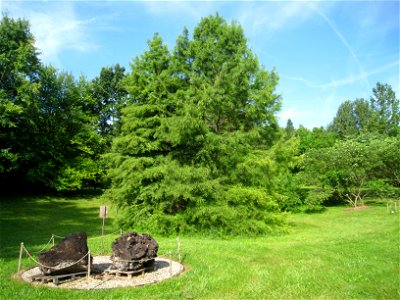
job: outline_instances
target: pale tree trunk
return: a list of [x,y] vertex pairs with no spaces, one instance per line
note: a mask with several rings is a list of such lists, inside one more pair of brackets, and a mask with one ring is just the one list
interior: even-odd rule
[[[362,192],[362,188],[364,180],[365,179],[362,179],[357,189],[354,193],[346,194],[345,196],[347,197],[347,201],[351,206],[355,208],[357,207],[359,202],[361,202],[363,206],[363,201],[361,196]],[[364,194],[363,196],[365,196]]]

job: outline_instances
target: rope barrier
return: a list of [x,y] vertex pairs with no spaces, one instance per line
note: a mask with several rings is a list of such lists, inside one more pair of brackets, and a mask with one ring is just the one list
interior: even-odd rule
[[63,238],[62,239],[66,237],[55,235],[53,233],[53,237],[59,238]]
[[39,253],[43,252],[43,249],[44,251],[51,242],[54,247],[54,238],[61,238],[61,239],[65,238],[65,237],[60,236],[52,234],[52,235],[49,240],[41,249],[37,251],[33,251],[32,253]]
[[119,229],[117,230],[106,234],[110,235],[108,234],[113,234],[117,233],[121,234],[125,233],[121,230],[123,229]]
[[[60,269],[57,267],[52,267],[44,265],[37,261],[26,248],[23,242],[21,242],[20,247],[18,267],[18,273],[21,269],[22,255],[25,250],[26,257],[28,257],[37,264],[45,268],[52,269]],[[177,253],[169,251],[164,254],[158,252],[158,257],[164,256],[169,258],[171,261],[172,255],[177,256],[180,263],[181,263],[181,245],[179,237],[177,238],[178,246]],[[64,237],[52,234],[51,238],[47,243],[41,250],[33,252],[31,253],[39,253],[43,251],[52,241],[54,247],[54,238],[66,238]],[[151,259],[129,260],[117,260],[121,262],[141,263],[149,261],[155,258],[149,258]],[[86,254],[78,260],[62,268],[68,268],[78,263],[90,254],[90,249],[87,254]],[[118,230],[107,234],[114,234],[119,232],[121,234],[123,233],[122,229]],[[89,262],[90,264],[90,257]]]
[[43,247],[42,248],[42,249],[38,251],[34,251],[33,253],[40,253],[47,248],[47,247],[53,240],[54,235],[52,235],[52,236],[45,246]]
[[119,259],[115,261],[118,262],[126,262],[131,263],[129,262],[136,263],[141,263],[145,262],[156,259],[154,258],[149,258],[147,259],[131,260],[127,260]]
[[[123,234],[118,230],[116,231],[104,234],[105,237],[107,235]],[[99,239],[103,237],[103,236],[97,236],[88,238],[89,239]]]
[[157,253],[157,257],[169,258],[170,254],[175,258],[177,258],[179,261],[179,253],[178,253],[174,251],[168,251],[164,253]]
[[[27,256],[28,257],[37,264],[45,268],[57,270],[55,269],[60,269],[57,267],[52,267],[44,265],[39,262],[34,258],[32,256],[23,244],[22,243],[22,248],[25,252]],[[75,262],[71,263],[63,268],[68,268],[80,262],[81,261],[91,253],[89,252],[85,254],[85,255]]]

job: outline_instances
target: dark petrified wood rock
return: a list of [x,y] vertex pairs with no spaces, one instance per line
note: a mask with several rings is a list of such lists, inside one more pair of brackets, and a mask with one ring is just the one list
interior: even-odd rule
[[[44,266],[39,266],[44,275],[49,275],[66,274],[87,271],[88,263],[88,256],[82,259],[80,259],[88,253],[87,236],[85,232],[77,232],[79,233],[74,233],[64,238],[61,242],[39,256],[38,261]],[[91,261],[92,263],[92,256]]]
[[132,271],[150,267],[154,264],[154,260],[157,256],[158,246],[157,242],[150,236],[146,234],[140,234],[132,232],[128,232],[123,235],[114,241],[112,245],[113,253],[111,257],[112,263],[112,269],[117,269],[123,271]]

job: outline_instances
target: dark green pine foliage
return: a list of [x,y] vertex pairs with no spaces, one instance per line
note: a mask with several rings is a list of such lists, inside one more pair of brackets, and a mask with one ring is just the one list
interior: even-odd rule
[[285,128],[285,135],[286,139],[289,139],[294,136],[295,133],[295,129],[292,121],[290,120],[292,119],[288,119],[287,124]]
[[131,104],[123,110],[121,134],[114,139],[112,152],[107,156],[110,166],[109,173],[112,185],[105,195],[124,208],[118,219],[121,225],[163,234],[199,232],[218,234],[258,234],[270,231],[275,225],[282,225],[273,178],[280,170],[274,162],[273,155],[268,150],[278,135],[278,126],[274,115],[280,106],[280,97],[273,92],[279,79],[275,72],[269,72],[260,67],[256,58],[248,47],[241,27],[235,23],[229,24],[217,14],[201,20],[190,40],[187,29],[178,38],[174,51],[169,51],[157,34],[150,42],[148,51],[133,61],[125,82]]

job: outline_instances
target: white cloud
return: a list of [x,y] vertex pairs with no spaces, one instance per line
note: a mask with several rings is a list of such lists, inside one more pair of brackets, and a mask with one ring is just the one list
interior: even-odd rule
[[238,20],[251,35],[263,34],[275,32],[288,25],[295,26],[308,18],[312,12],[306,1],[293,1],[271,2],[269,1],[264,3],[260,2],[252,3],[246,1]]
[[399,25],[399,6],[398,2],[394,1],[387,1],[385,4],[385,1],[371,1],[374,2],[369,5],[360,6],[358,13],[359,24],[366,33],[371,36],[384,37],[389,33],[393,31],[398,31]]
[[18,2],[12,3],[6,2],[5,8],[12,17],[21,17],[29,20],[32,32],[36,39],[36,46],[42,53],[41,59],[46,63],[51,63],[57,67],[61,66],[59,54],[64,50],[73,50],[79,52],[88,52],[97,49],[97,45],[91,38],[89,32],[89,25],[92,26],[98,19],[94,18],[83,20],[78,18],[75,12],[73,2],[53,2],[52,5],[36,5],[32,6],[25,2]]
[[254,35],[274,32],[288,25],[295,26],[300,22],[304,21],[308,16],[313,13],[305,1],[248,1],[236,2],[232,6],[233,2],[217,1],[143,1],[142,3],[147,12],[153,15],[164,16],[178,15],[182,18],[189,18],[198,21],[203,17],[218,12],[225,12],[231,9],[235,10],[234,19],[238,21],[245,29],[247,34]]
[[147,12],[153,15],[165,16],[178,15],[184,18],[189,18],[193,19],[197,21],[206,16],[213,13],[217,12],[220,4],[218,1],[159,1],[153,1],[143,1],[142,3]]
[[368,80],[368,75],[367,77],[364,73],[364,69],[360,62],[360,61],[354,50],[345,37],[339,30],[334,22],[323,12],[317,6],[312,3],[309,3],[310,8],[316,12],[329,26],[333,31],[345,47],[347,48],[357,65],[361,76],[360,77],[364,82],[369,89],[370,89],[370,84]]
[[[285,103],[293,103],[286,106],[283,103],[283,110],[278,115],[279,125],[284,128],[288,119],[291,119],[295,127],[299,127],[301,125],[307,128],[311,129],[315,127],[319,127],[322,125],[326,126],[332,121],[336,113],[338,96],[336,90],[334,89],[324,93],[318,92],[315,94],[311,93],[307,96],[297,97],[292,95],[288,96],[294,101],[288,101]],[[317,96],[318,101],[312,103],[306,99],[316,99]]]
[[357,75],[352,75],[339,79],[334,79],[329,82],[320,84],[321,83],[316,83],[312,81],[305,78],[285,75],[281,75],[281,77],[287,79],[304,83],[307,86],[311,88],[316,88],[324,90],[326,89],[335,88],[342,86],[348,85],[363,81],[368,79],[368,77],[381,73],[389,69],[399,66],[399,61],[394,61],[383,66],[373,70],[368,71],[364,71]]
[[303,110],[301,110],[298,108],[292,107],[288,107],[290,108],[285,109],[278,113],[278,117],[281,122],[285,122],[289,119],[292,119],[290,120],[294,121],[302,119],[309,118],[312,116],[312,112]]
[[[281,111],[278,115],[278,122],[281,127],[285,127],[288,119],[290,119],[297,128],[301,125],[307,128],[311,129],[315,127],[319,127],[323,124],[328,124],[332,121],[335,114],[335,110],[330,108],[328,104],[327,106],[323,106],[310,110],[301,109],[297,107],[289,107]],[[323,101],[328,103],[332,100],[326,99]]]

